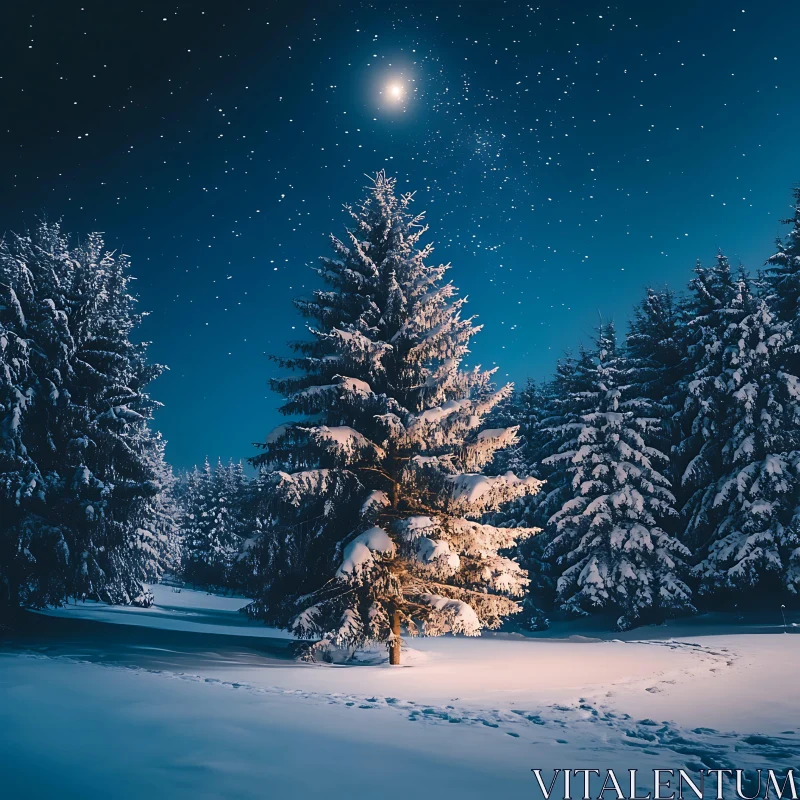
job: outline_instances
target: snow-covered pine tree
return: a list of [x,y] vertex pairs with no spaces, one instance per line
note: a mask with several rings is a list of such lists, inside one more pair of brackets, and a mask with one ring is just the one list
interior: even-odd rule
[[555,373],[552,379],[546,386],[544,395],[546,402],[539,425],[536,449],[532,456],[538,460],[536,472],[545,482],[543,489],[527,505],[532,514],[531,521],[545,530],[541,538],[546,549],[552,530],[546,527],[551,518],[572,496],[572,478],[567,461],[551,458],[561,452],[571,439],[572,431],[569,426],[577,421],[580,415],[594,411],[596,366],[593,352],[581,345],[576,356],[567,351],[557,363]]
[[701,593],[725,597],[750,591],[752,604],[777,599],[785,590],[796,594],[800,587],[800,522],[795,511],[800,495],[799,463],[800,459],[800,380],[785,369],[793,338],[789,324],[775,319],[765,299],[753,297],[746,275],[741,271],[734,283],[734,292],[721,317],[726,322],[719,341],[709,346],[689,390],[693,405],[705,419],[701,428],[711,432],[701,454],[714,478],[696,490],[688,507],[703,523],[691,525],[691,531],[708,533],[705,539],[696,543],[700,562],[695,570],[701,581]]
[[552,458],[566,446],[571,432],[569,426],[579,414],[591,411],[594,385],[594,360],[591,352],[581,345],[576,356],[568,351],[558,360],[553,378],[542,387],[536,439],[530,442],[531,448],[526,454],[528,461],[536,465],[533,474],[545,481],[542,491],[530,498],[524,498],[515,504],[524,503],[526,512],[519,522],[542,529],[542,533],[523,542],[520,546],[521,562],[529,572],[531,581],[524,609],[525,620],[531,629],[540,629],[549,626],[548,615],[556,606],[557,582],[561,569],[555,562],[554,552],[551,546],[554,530],[550,520],[572,496],[572,476],[567,462]]
[[776,242],[776,251],[767,261],[767,267],[765,271],[766,287],[770,309],[779,320],[789,323],[793,338],[793,343],[787,356],[794,374],[798,374],[800,358],[800,285],[800,187],[796,187],[793,191],[794,202],[792,218],[783,220],[784,224],[790,225],[791,229],[784,240],[779,238]]
[[[659,291],[648,288],[642,301],[635,307],[626,339],[626,352],[629,369],[628,381],[631,393],[646,398],[650,403],[650,413],[659,418],[660,423],[650,444],[662,452],[671,454],[681,443],[680,413],[685,403],[684,371],[691,365],[685,350],[686,341],[683,309],[672,291],[665,287]],[[680,474],[676,475],[678,467],[675,459],[671,459],[665,474],[673,487],[680,486]],[[677,497],[681,493],[673,488]]]
[[221,525],[227,547],[226,568],[226,585],[229,589],[244,590],[253,590],[253,577],[252,550],[257,529],[250,489],[250,483],[244,472],[242,463],[231,461],[218,467],[219,495],[224,501],[224,511],[221,518]]
[[185,476],[179,499],[183,508],[183,576],[186,581],[201,586],[221,588],[233,588],[232,572],[242,550],[242,546],[249,534],[247,506],[247,480],[241,464],[232,462],[224,465],[220,460],[213,470],[207,458],[201,471],[196,468]]
[[682,310],[672,291],[666,287],[660,290],[647,289],[646,295],[635,308],[626,339],[626,351],[629,358],[635,363],[637,392],[650,399],[664,410],[665,421],[677,410],[676,405],[679,401],[677,390],[685,357],[682,344],[684,322]]
[[557,454],[545,460],[552,464],[564,464],[571,479],[571,497],[549,521],[554,530],[548,553],[562,570],[557,586],[558,601],[563,612],[580,615],[605,608],[622,613],[616,625],[623,629],[650,619],[692,610],[690,590],[684,581],[688,550],[666,531],[664,525],[676,513],[669,483],[662,473],[669,459],[649,444],[658,428],[659,420],[651,415],[650,402],[641,396],[628,396],[629,364],[617,349],[613,325],[601,325],[592,359],[582,358],[583,381],[590,377],[591,391],[581,386],[571,398],[575,408],[557,430],[565,437]]
[[447,266],[430,266],[431,245],[419,245],[427,227],[411,210],[412,194],[396,195],[395,181],[380,172],[361,204],[348,210],[353,223],[346,241],[332,238],[334,258],[324,258],[317,272],[327,285],[296,305],[312,322],[310,339],[294,344],[295,356],[279,362],[295,374],[273,381],[273,387],[286,398],[282,413],[306,417],[272,431],[255,462],[265,473],[272,520],[264,551],[270,579],[251,608],[254,615],[289,628],[302,638],[319,640],[313,649],[350,651],[371,641],[389,643],[390,663],[399,664],[401,625],[412,635],[454,632],[477,636],[483,627],[496,628],[504,616],[517,612],[527,577],[516,562],[499,554],[531,531],[482,525],[475,519],[506,501],[538,489],[539,480],[512,475],[486,476],[479,473],[498,449],[516,442],[516,428],[479,431],[482,418],[511,391],[510,385],[494,391],[488,372],[461,366],[477,328],[462,314],[464,302],[444,279]]
[[153,598],[142,589],[142,583],[162,574],[165,542],[157,536],[154,499],[166,488],[160,483],[164,476],[163,441],[148,425],[160,404],[148,396],[147,387],[164,369],[147,361],[147,344],[133,342],[130,337],[144,316],[136,311],[136,298],[131,294],[128,256],[106,253],[101,236],[91,233],[75,252],[78,265],[69,322],[76,344],[73,382],[67,387],[71,397],[67,417],[73,425],[71,440],[62,442],[67,454],[79,464],[69,492],[72,518],[80,521],[82,557],[77,583],[80,595],[101,596],[112,602],[149,604]]
[[219,511],[218,516],[219,531],[225,542],[226,549],[228,553],[228,570],[239,553],[243,541],[246,527],[243,512],[247,482],[241,463],[230,460],[226,465],[219,461],[215,470],[216,486],[216,500]]
[[181,473],[177,476],[174,494],[179,510],[181,537],[180,570],[179,577],[185,581],[192,583],[199,577],[205,577],[198,574],[203,568],[198,566],[202,559],[199,554],[205,550],[203,544],[204,538],[201,523],[204,506],[202,504],[208,491],[204,484],[210,481],[210,465],[207,458],[202,471],[195,465],[192,469]]
[[28,324],[19,296],[32,292],[32,286],[25,286],[28,275],[20,263],[5,264],[0,281],[0,517],[3,521],[0,532],[0,617],[5,607],[17,608],[26,599],[23,587],[31,585],[35,562],[25,542],[29,509],[34,503],[42,501],[44,481],[26,441],[36,381],[27,332]]
[[684,524],[683,542],[693,550],[710,536],[712,524],[708,511],[713,500],[713,486],[722,474],[720,459],[720,423],[726,412],[722,393],[716,390],[714,379],[719,373],[719,357],[736,288],[728,260],[720,254],[712,267],[706,268],[697,263],[694,277],[689,284],[690,293],[682,306],[686,324],[681,341],[684,358],[678,390],[678,399],[683,405],[674,416],[676,441],[673,450],[673,482]]
[[161,370],[147,362],[145,345],[131,343],[130,335],[140,321],[129,287],[128,257],[105,253],[101,236],[92,234],[82,244],[72,247],[57,225],[42,223],[31,236],[10,236],[0,243],[0,315],[4,344],[0,342],[0,431],[0,478],[3,551],[9,556],[0,562],[5,594],[12,605],[60,604],[69,596],[92,596],[115,602],[149,602],[141,578],[156,571],[159,554],[141,524],[148,503],[158,491],[157,471],[162,455],[157,439],[148,426],[156,403],[150,399],[146,387]]
[[[593,353],[581,346],[576,357],[568,352],[558,361],[553,379],[542,386],[533,386],[531,392],[515,406],[509,408],[507,423],[522,424],[524,419],[528,419],[531,432],[526,437],[524,445],[515,449],[521,474],[531,474],[545,481],[543,489],[535,495],[522,497],[487,518],[494,524],[510,527],[530,527],[543,530],[539,535],[522,540],[518,548],[520,562],[528,572],[530,581],[519,623],[533,630],[545,628],[549,625],[547,617],[555,602],[558,567],[553,563],[555,556],[550,546],[554,528],[547,523],[573,495],[571,472],[567,461],[551,458],[569,443],[572,431],[570,424],[575,423],[581,414],[592,412],[595,386],[595,363]],[[519,420],[512,418],[511,413],[519,414]]]
[[[800,186],[793,188],[793,213],[791,217],[783,220],[784,224],[791,225],[791,229],[784,240],[778,239],[776,243],[776,252],[767,260],[766,279],[766,288],[768,304],[774,316],[779,320],[788,323],[792,337],[784,357],[785,371],[794,375],[800,375]],[[789,567],[790,573],[787,577],[787,585],[792,588],[797,586],[796,574],[800,571],[800,551],[796,550],[790,558]],[[800,507],[794,514],[800,516]]]
[[181,509],[176,492],[177,480],[169,464],[165,461],[164,454],[165,442],[157,433],[148,454],[151,461],[151,466],[158,491],[140,505],[138,526],[141,530],[141,536],[154,550],[157,558],[145,564],[145,575],[148,582],[156,582],[165,574],[176,576],[182,573],[181,561],[183,549],[182,518]]
[[[530,474],[539,462],[538,451],[540,447],[539,424],[549,411],[544,387],[538,384],[533,379],[528,379],[524,388],[511,394],[497,406],[487,418],[487,424],[497,427],[517,426],[519,444],[498,451],[487,469],[487,473],[500,474],[510,470],[519,475]],[[534,498],[539,495],[528,495],[511,504],[516,507],[520,503]]]
[[[552,385],[540,384],[528,378],[525,388],[501,402],[489,416],[487,424],[492,427],[519,427],[519,445],[498,452],[486,470],[487,474],[502,474],[509,470],[518,475],[530,475],[542,479],[549,469],[540,463],[544,457],[552,454],[549,447],[551,440],[546,427],[554,415]],[[528,574],[529,582],[520,613],[515,619],[515,623],[528,630],[542,630],[548,627],[547,609],[551,607],[555,584],[551,565],[544,560],[543,555],[548,539],[541,533],[547,518],[542,511],[550,484],[546,484],[543,491],[518,498],[499,510],[486,515],[485,522],[501,527],[536,529],[540,534],[527,537],[520,541],[514,553]]]

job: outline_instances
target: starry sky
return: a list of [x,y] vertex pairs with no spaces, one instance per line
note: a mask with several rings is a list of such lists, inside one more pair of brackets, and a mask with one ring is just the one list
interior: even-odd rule
[[697,259],[709,262],[719,249],[754,271],[767,257],[788,213],[791,186],[800,180],[800,103],[793,66],[800,7],[790,2],[548,2],[537,4],[497,0],[186,2],[31,1],[4,5],[0,39],[0,230],[23,230],[39,217],[60,218],[70,232],[105,231],[107,245],[131,255],[152,356],[171,368],[151,389],[164,406],[156,419],[168,442],[167,458],[180,470],[209,457],[243,459],[280,419],[266,380],[276,369],[266,354],[285,352],[285,341],[302,336],[303,326],[290,301],[317,285],[309,266],[327,252],[327,236],[343,232],[342,204],[358,200],[369,174],[386,168],[426,211],[437,260],[453,263],[451,275],[485,328],[474,341],[474,361],[498,367],[498,379],[545,378],[563,351],[585,338],[600,315],[621,325],[647,285],[684,286]]

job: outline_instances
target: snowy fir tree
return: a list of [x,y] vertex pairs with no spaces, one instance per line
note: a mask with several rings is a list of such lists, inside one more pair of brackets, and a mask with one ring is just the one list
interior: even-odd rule
[[183,578],[190,583],[206,586],[222,583],[224,570],[223,559],[219,554],[222,549],[212,537],[214,522],[212,513],[213,471],[207,458],[202,470],[196,467],[184,476],[180,499],[182,509],[183,551],[181,561]]
[[695,266],[693,279],[689,282],[689,294],[683,301],[683,313],[687,321],[682,334],[683,363],[677,390],[680,406],[675,416],[677,443],[674,449],[674,476],[684,520],[684,540],[693,548],[708,540],[714,523],[711,510],[715,484],[725,472],[721,457],[726,418],[730,410],[730,399],[719,377],[724,373],[724,342],[729,326],[738,323],[745,313],[745,296],[751,296],[750,282],[743,276],[735,276],[726,257],[720,253],[712,267]]
[[575,408],[558,430],[566,437],[557,454],[546,459],[549,463],[566,465],[572,496],[550,520],[554,533],[548,551],[562,570],[557,585],[558,602],[562,611],[575,616],[606,608],[621,614],[616,624],[621,630],[643,621],[693,610],[690,590],[685,581],[687,549],[665,530],[670,520],[677,515],[669,482],[662,472],[669,459],[650,445],[660,421],[652,415],[649,400],[640,396],[629,396],[629,364],[617,350],[613,325],[601,325],[590,364],[582,358],[584,378],[591,378],[591,391],[579,390],[572,398]]
[[[595,367],[594,352],[581,345],[576,356],[568,353],[558,361],[554,377],[547,387],[548,411],[539,424],[537,453],[539,460],[537,472],[546,483],[536,501],[536,523],[544,527],[572,496],[571,473],[567,461],[553,457],[568,447],[572,434],[571,426],[582,414],[594,411]],[[545,531],[545,538],[549,538],[549,532]]]
[[538,535],[525,537],[519,543],[514,553],[529,576],[528,590],[522,602],[522,611],[514,619],[515,625],[531,630],[544,630],[548,627],[547,608],[552,606],[555,585],[552,567],[543,557],[548,538],[542,534],[544,526],[551,513],[547,513],[549,489],[552,485],[547,479],[550,467],[541,463],[545,457],[552,454],[548,425],[552,424],[555,400],[552,385],[539,384],[529,378],[525,387],[499,404],[489,417],[486,423],[492,427],[518,427],[519,444],[498,452],[485,471],[489,474],[502,474],[509,470],[518,475],[529,475],[546,480],[542,491],[518,498],[497,511],[487,514],[484,521],[502,527],[533,529],[538,531]]
[[778,239],[776,252],[768,259],[765,277],[767,297],[771,310],[777,318],[788,323],[793,336],[789,354],[791,370],[796,374],[800,371],[798,364],[800,360],[800,287],[800,187],[796,187],[793,192],[794,199],[793,216],[783,221],[792,227],[785,240]]
[[31,236],[10,235],[0,245],[0,519],[0,565],[1,601],[13,605],[61,604],[70,596],[99,598],[112,602],[150,602],[141,581],[159,575],[163,543],[150,524],[154,498],[159,494],[164,471],[162,443],[148,424],[158,404],[149,397],[146,387],[162,370],[146,361],[146,346],[130,339],[141,318],[129,289],[128,257],[105,252],[100,235],[92,234],[81,244],[72,247],[57,225],[41,223]]
[[[515,446],[499,450],[486,471],[495,474],[501,474],[509,470],[519,475],[525,475],[536,469],[540,459],[540,437],[539,428],[541,421],[548,413],[547,400],[544,387],[529,378],[523,389],[512,393],[497,406],[487,417],[487,424],[493,427],[507,427],[514,426],[518,428],[518,441]],[[513,505],[536,498],[538,494],[525,496],[514,502]]]
[[705,268],[698,263],[689,286],[690,292],[684,303],[684,312],[687,322],[681,339],[684,361],[678,392],[680,407],[675,416],[677,441],[673,453],[673,479],[683,520],[683,541],[693,549],[709,537],[712,523],[707,514],[710,502],[709,493],[722,472],[719,456],[720,421],[725,413],[722,393],[702,394],[715,386],[713,379],[719,372],[719,359],[723,338],[736,289],[736,285],[727,259],[719,254],[713,267]]
[[227,570],[227,588],[251,595],[257,587],[258,557],[256,546],[261,530],[261,524],[257,515],[253,494],[255,486],[248,478],[240,461],[230,461],[221,469],[222,490],[230,505],[229,518],[230,541],[234,552]]
[[271,521],[262,548],[269,579],[250,610],[256,616],[287,627],[301,638],[318,641],[307,652],[349,652],[369,642],[388,642],[391,664],[399,663],[402,625],[410,635],[479,634],[482,628],[497,628],[505,616],[515,613],[528,580],[518,563],[500,553],[532,531],[496,527],[476,521],[483,514],[540,486],[537,478],[480,474],[497,450],[517,442],[516,427],[481,430],[481,420],[512,391],[510,385],[494,390],[489,372],[463,366],[476,325],[462,314],[465,301],[445,279],[447,266],[430,266],[431,247],[420,242],[426,230],[422,215],[411,212],[412,194],[397,195],[394,180],[379,172],[362,203],[349,209],[351,224],[346,240],[332,239],[334,257],[323,259],[317,272],[327,286],[296,305],[310,321],[310,339],[293,344],[294,356],[279,361],[291,376],[274,380],[272,386],[286,398],[283,414],[302,417],[271,432],[255,462],[263,472]]
[[157,491],[142,502],[138,511],[137,524],[144,536],[150,540],[159,557],[146,565],[146,579],[150,582],[157,582],[164,574],[180,575],[183,549],[182,514],[176,491],[178,482],[164,456],[165,441],[158,435],[148,453],[157,487]]
[[[734,591],[740,600],[745,592],[760,596],[749,603],[760,603],[785,591],[797,592],[799,543],[796,509],[799,496],[798,468],[800,435],[800,381],[786,369],[793,339],[789,323],[777,321],[764,298],[753,297],[746,274],[739,272],[725,306],[719,313],[720,324],[712,329],[719,339],[709,338],[688,390],[687,408],[698,416],[696,426],[702,437],[701,450],[689,466],[689,474],[698,485],[687,505],[688,530],[700,562],[695,569],[703,592],[730,597]],[[727,263],[720,257],[721,268],[726,271]]]
[[182,555],[183,577],[187,582],[206,587],[231,588],[232,572],[241,552],[241,547],[247,536],[246,492],[247,482],[241,464],[230,463],[224,466],[220,461],[213,470],[207,459],[202,470],[196,468],[185,477],[185,486],[181,494],[183,509],[183,551]]
[[647,289],[646,295],[634,309],[626,340],[626,352],[636,373],[630,376],[635,383],[637,393],[650,399],[661,412],[665,423],[669,422],[681,404],[679,391],[680,379],[685,363],[685,357],[682,338],[684,327],[684,318],[681,306],[672,291],[665,287],[661,290]]

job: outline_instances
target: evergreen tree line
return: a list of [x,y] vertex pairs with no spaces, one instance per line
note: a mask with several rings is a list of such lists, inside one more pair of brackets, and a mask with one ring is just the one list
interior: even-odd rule
[[0,241],[0,605],[42,606],[81,597],[147,605],[152,599],[142,586],[170,572],[203,587],[232,589],[255,597],[247,613],[308,640],[305,655],[335,657],[377,640],[388,643],[392,663],[399,663],[401,635],[476,634],[523,610],[522,623],[536,628],[554,614],[614,613],[621,628],[710,607],[753,607],[795,600],[800,583],[800,315],[800,192],[790,234],[755,277],[732,267],[721,254],[710,268],[698,265],[685,295],[648,289],[621,341],[611,323],[600,324],[591,343],[562,358],[551,380],[516,391],[469,361],[471,339],[480,330],[448,277],[449,265],[434,264],[424,217],[384,173],[378,173],[361,202],[347,209],[350,223],[344,238],[331,237],[332,254],[316,267],[322,287],[294,303],[307,322],[307,335],[274,361],[282,374],[271,381],[289,421],[269,433],[252,462],[259,474],[248,481],[240,463],[205,465],[175,479],[164,459],[164,442],[150,425],[157,406],[147,389],[161,371],[134,337],[142,318],[131,290],[127,256],[106,252],[99,234],[72,244],[56,225],[43,223],[31,234]]
[[800,263],[800,193],[798,189],[790,233],[756,276],[732,267],[722,254],[710,268],[697,265],[685,295],[677,296],[668,289],[650,289],[635,309],[623,342],[610,323],[599,325],[591,344],[563,357],[549,382],[530,382],[498,411],[497,419],[520,426],[523,444],[500,458],[494,469],[512,468],[547,481],[543,491],[493,518],[496,525],[539,527],[543,531],[518,552],[532,579],[524,616],[527,625],[541,627],[552,612],[573,616],[605,611],[616,613],[621,628],[703,608],[765,608],[796,601],[800,587]]

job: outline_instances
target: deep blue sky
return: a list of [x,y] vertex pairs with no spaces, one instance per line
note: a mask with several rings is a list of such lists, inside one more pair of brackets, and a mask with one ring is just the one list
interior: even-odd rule
[[[274,367],[266,358],[303,330],[289,300],[315,284],[307,265],[326,252],[328,233],[343,231],[342,204],[357,200],[369,174],[385,167],[427,212],[437,259],[453,263],[452,275],[486,328],[475,340],[474,358],[514,380],[547,376],[561,352],[584,337],[601,313],[622,323],[648,283],[683,287],[697,258],[710,262],[718,248],[755,270],[770,253],[800,173],[800,98],[794,73],[800,7],[790,2],[544,3],[499,2],[282,2],[147,3],[33,0],[4,7],[0,35],[0,230],[21,230],[38,216],[61,217],[69,232],[105,231],[107,244],[131,254],[153,356],[171,368],[152,388],[165,407],[157,416],[173,465],[185,468],[205,457],[244,458],[277,421],[276,400],[265,384]],[[393,82],[405,87],[404,102],[389,103],[382,91]]]

